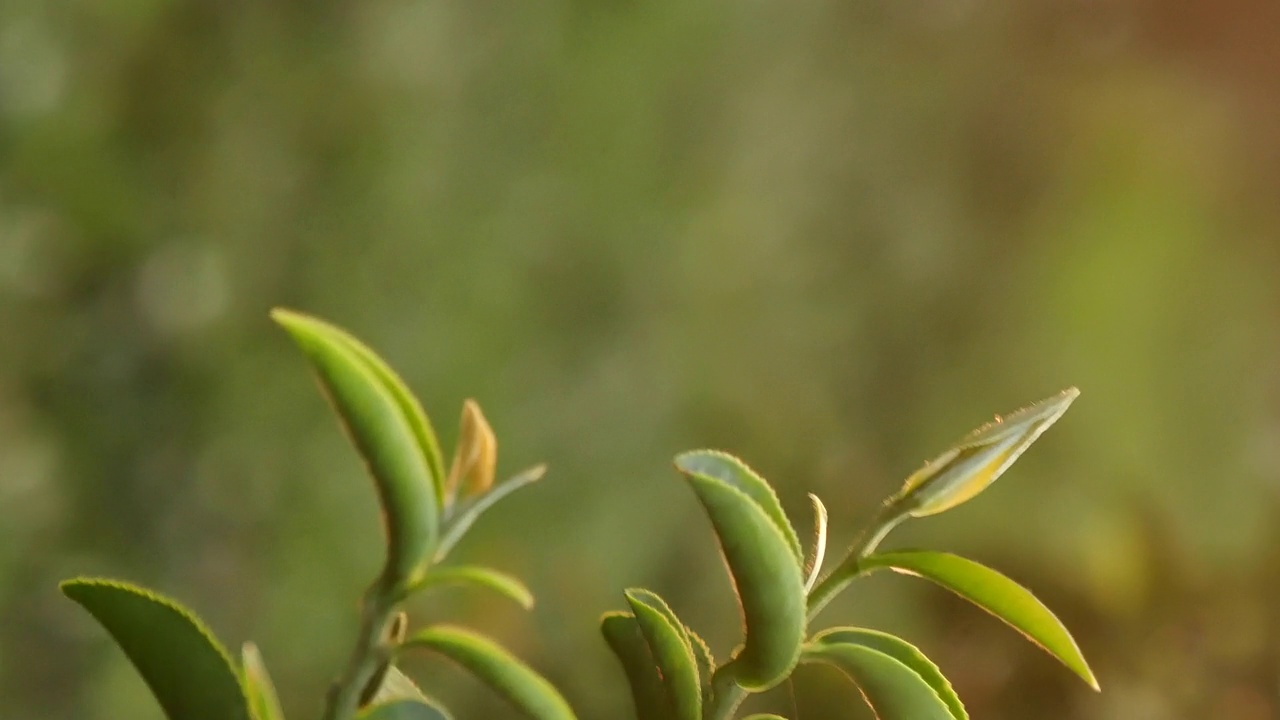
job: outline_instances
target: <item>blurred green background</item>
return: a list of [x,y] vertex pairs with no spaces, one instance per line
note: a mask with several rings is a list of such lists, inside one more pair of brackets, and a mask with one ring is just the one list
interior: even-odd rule
[[[381,545],[374,495],[296,351],[265,314],[279,304],[315,312],[354,330],[404,371],[451,447],[462,399],[477,397],[499,435],[501,475],[546,460],[549,477],[482,520],[457,554],[525,576],[540,600],[531,615],[486,594],[450,592],[413,601],[414,618],[474,622],[500,638],[561,686],[584,719],[627,717],[626,688],[595,627],[632,584],[655,588],[724,655],[737,643],[737,618],[708,524],[669,464],[675,451],[713,445],[739,453],[775,483],[797,526],[808,527],[807,491],[827,500],[837,549],[911,470],[988,417],[1077,384],[1084,393],[1066,416],[992,490],[957,512],[905,525],[886,546],[932,545],[983,560],[1033,588],[1074,630],[1105,690],[1098,696],[999,622],[922,582],[876,575],[825,612],[828,624],[874,624],[916,641],[952,678],[976,719],[1280,718],[1280,241],[1280,52],[1277,5],[1263,1],[1058,3],[819,0],[801,3],[638,1],[515,3],[436,0],[5,2],[0,12],[0,716],[17,720],[161,717],[125,659],[55,585],[71,574],[109,574],[152,585],[191,604],[231,647],[257,640],[294,718],[313,717],[351,642],[356,596],[379,568]],[[759,703],[801,720],[865,717],[854,689],[832,672],[801,670],[794,684]],[[462,672],[426,658],[408,668],[466,719],[511,716]]]

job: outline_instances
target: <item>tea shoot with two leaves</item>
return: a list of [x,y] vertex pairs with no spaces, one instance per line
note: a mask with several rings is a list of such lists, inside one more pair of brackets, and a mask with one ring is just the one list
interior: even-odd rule
[[[966,709],[940,670],[920,650],[901,638],[868,628],[836,627],[812,631],[812,620],[835,596],[865,576],[883,568],[925,578],[983,608],[1035,642],[1096,690],[1098,684],[1067,629],[1030,592],[992,569],[953,554],[921,550],[876,552],[888,532],[907,519],[941,513],[973,498],[1002,474],[1035,439],[1061,416],[1079,393],[1072,389],[979,428],[909,477],[901,490],[886,501],[850,551],[823,577],[828,511],[814,495],[814,539],[805,552],[772,487],[742,461],[721,451],[701,450],[679,454],[674,462],[709,518],[737,596],[745,638],[720,665],[704,641],[655,593],[638,587],[624,591],[629,611],[606,613],[600,628],[629,681],[636,720],[730,720],[749,694],[765,692],[786,680],[800,664],[828,663],[846,673],[880,720],[968,720]],[[438,624],[411,631],[401,606],[408,597],[444,584],[463,584],[498,592],[529,608],[532,595],[518,579],[488,567],[447,564],[448,554],[477,519],[496,502],[543,476],[541,465],[495,485],[497,441],[476,402],[464,402],[458,442],[447,470],[429,416],[396,373],[369,348],[338,327],[299,313],[278,309],[272,315],[301,349],[346,432],[366,464],[382,507],[387,547],[384,567],[362,597],[359,632],[350,658],[327,696],[322,720],[441,720],[452,715],[396,667],[405,652],[429,650],[458,663],[533,720],[574,720],[570,705],[549,682],[490,638],[467,628]],[[140,587],[112,580],[83,578],[63,582],[62,591],[94,616],[136,667],[170,720],[284,720],[274,687],[255,645],[246,642],[237,664],[196,616],[176,602]]]

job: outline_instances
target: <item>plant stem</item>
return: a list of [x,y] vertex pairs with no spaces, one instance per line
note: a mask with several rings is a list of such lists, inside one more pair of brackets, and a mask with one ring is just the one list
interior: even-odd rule
[[351,720],[357,712],[360,696],[365,686],[377,671],[389,650],[384,645],[383,631],[394,616],[395,602],[391,600],[383,587],[383,583],[379,580],[366,591],[361,604],[361,622],[357,639],[346,669],[341,677],[330,690],[323,720]]
[[908,517],[908,513],[895,502],[883,506],[859,535],[846,556],[834,570],[823,578],[809,593],[807,619],[811,621],[832,599],[855,579],[859,573],[859,562],[874,551],[883,540],[894,528]]
[[747,695],[747,691],[737,683],[734,663],[730,661],[718,669],[712,677],[712,691],[710,701],[703,709],[703,720],[730,720]]

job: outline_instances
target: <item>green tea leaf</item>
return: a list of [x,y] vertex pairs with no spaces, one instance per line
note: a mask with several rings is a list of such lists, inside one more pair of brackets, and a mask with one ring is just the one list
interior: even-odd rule
[[686,474],[695,474],[716,479],[746,494],[755,501],[775,525],[788,544],[798,563],[803,562],[803,555],[797,535],[784,512],[773,488],[741,460],[727,453],[711,450],[688,451],[675,457],[675,463],[678,470]]
[[809,497],[814,511],[814,535],[810,552],[805,561],[805,574],[804,589],[807,595],[818,579],[825,556],[827,537],[828,514],[825,506],[817,495],[810,493]]
[[716,665],[712,654],[706,642],[695,632],[686,626],[685,628],[693,653],[701,684],[703,700],[704,705],[708,700],[713,686],[711,682]]
[[900,492],[890,501],[914,517],[922,517],[946,511],[975,497],[997,479],[1041,434],[1058,420],[1080,393],[1076,388],[1069,388],[1061,393],[980,427],[909,477]]
[[802,658],[804,662],[824,662],[839,668],[855,683],[879,720],[954,720],[947,706],[925,680],[911,668],[889,655],[864,645],[841,643],[806,644]]
[[433,701],[422,699],[402,699],[380,704],[372,705],[362,710],[356,717],[360,720],[453,720],[452,716],[441,706]]
[[1080,677],[1095,690],[1099,689],[1098,683],[1073,638],[1057,617],[1029,591],[1005,576],[978,563],[953,554],[929,551],[902,551],[872,555],[860,560],[859,567],[865,571],[885,568],[931,580],[999,618],[1048,652]]
[[435,562],[443,560],[479,517],[496,503],[518,490],[531,484],[542,478],[547,469],[545,465],[537,465],[492,488],[487,492],[474,498],[469,504],[461,505],[455,508],[456,512],[446,521],[446,525],[435,555]]
[[421,441],[419,421],[404,407],[405,400],[380,369],[386,366],[371,359],[372,353],[343,331],[319,320],[277,308],[271,316],[287,330],[309,360],[321,384],[351,438],[364,459],[378,489],[388,540],[388,554],[382,582],[390,589],[400,591],[418,580],[426,569],[438,540],[442,490],[438,487],[430,461]]
[[637,720],[667,720],[672,713],[670,697],[660,675],[648,644],[634,615],[620,612],[610,612],[601,617],[601,632],[608,645],[620,662],[629,683],[636,712]]
[[426,648],[442,654],[470,671],[533,720],[574,720],[574,714],[566,701],[550,683],[491,639],[467,629],[440,625],[419,631],[406,641],[404,648]]
[[427,696],[423,692],[411,678],[393,664],[387,667],[385,672],[367,705],[377,705],[384,704],[399,700],[415,700],[430,703],[434,702]]
[[953,720],[968,720],[967,712],[952,686],[935,664],[913,645],[893,635],[871,629],[838,627],[826,630],[818,634],[810,641],[810,645],[839,644],[861,645],[883,653],[902,663],[915,672],[930,686],[947,707]]
[[63,582],[60,587],[64,594],[87,610],[112,636],[147,684],[170,720],[251,720],[250,706],[240,679],[226,651],[194,614],[175,601],[134,585],[106,579],[79,578]]
[[273,684],[256,645],[250,641],[242,645],[242,671],[244,686],[253,716],[257,720],[284,720],[284,716]]
[[744,643],[734,658],[734,676],[742,687],[757,692],[768,689],[785,679],[796,664],[805,626],[805,594],[797,558],[776,524],[749,495],[717,478],[691,471],[685,477],[702,504],[713,525],[727,566],[736,589],[745,633]]
[[526,609],[530,609],[534,604],[534,597],[527,587],[516,577],[491,568],[480,566],[435,566],[414,586],[409,591],[410,593],[440,585],[469,585],[494,591],[516,602]]
[[445,497],[444,486],[446,475],[438,439],[430,420],[418,399],[409,389],[401,377],[391,368],[389,364],[368,346],[343,329],[314,317],[281,308],[277,308],[272,314],[274,319],[283,325],[282,317],[306,321],[318,330],[322,331],[335,341],[344,343],[351,351],[364,361],[367,366],[378,378],[386,390],[393,396],[412,428],[430,470],[438,505],[442,505]]
[[677,720],[699,720],[701,716],[702,687],[693,651],[683,625],[660,597],[645,589],[631,589],[624,592],[640,628],[672,702],[672,719]]

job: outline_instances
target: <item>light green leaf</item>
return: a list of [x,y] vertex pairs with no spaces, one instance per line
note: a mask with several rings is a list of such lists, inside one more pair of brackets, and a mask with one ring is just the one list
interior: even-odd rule
[[685,628],[694,656],[702,688],[703,704],[707,703],[712,689],[711,682],[716,665],[712,654],[706,642],[695,632],[686,626]]
[[702,688],[693,651],[683,625],[662,599],[654,593],[643,589],[629,589],[624,593],[638,623],[672,703],[671,719],[678,720],[698,720],[701,716]]
[[887,654],[861,644],[823,643],[806,645],[802,658],[804,662],[824,662],[839,668],[855,683],[879,720],[954,720],[947,706],[925,680],[908,666]]
[[807,595],[818,579],[825,556],[827,537],[828,513],[826,508],[818,496],[811,493],[808,496],[813,507],[814,517],[814,535],[809,555],[806,557],[804,589]]
[[399,700],[416,700],[424,702],[434,702],[424,694],[417,684],[394,664],[389,664],[367,704],[372,705],[384,704]]
[[901,491],[890,501],[911,516],[921,517],[946,511],[975,497],[999,477],[1041,434],[1058,420],[1080,393],[1076,388],[1069,388],[1061,393],[980,427],[909,477]]
[[601,617],[601,632],[608,645],[618,659],[628,680],[638,720],[667,720],[672,712],[669,697],[648,644],[634,615],[621,612],[610,612]]
[[796,664],[805,626],[805,596],[798,559],[775,523],[749,495],[717,478],[691,471],[686,478],[712,522],[737,593],[745,634],[744,642],[733,660],[735,678],[742,687],[759,693],[784,680]]
[[968,720],[967,712],[950,683],[935,664],[913,645],[900,638],[880,631],[858,628],[837,627],[826,630],[816,635],[811,641],[810,645],[841,644],[862,645],[883,653],[902,663],[915,672],[931,687],[946,706],[954,720]]
[[787,719],[775,714],[765,713],[758,713],[746,717],[744,720],[785,720]]
[[446,474],[438,439],[429,418],[418,399],[409,389],[404,381],[390,366],[387,362],[363,342],[341,328],[314,317],[281,308],[273,310],[273,318],[283,325],[285,321],[280,318],[309,322],[313,328],[326,334],[334,340],[343,343],[366,364],[396,401],[412,428],[430,470],[438,506],[444,503]]
[[438,539],[442,489],[421,440],[421,425],[412,412],[406,412],[404,395],[387,378],[380,361],[374,361],[370,352],[342,330],[313,318],[277,308],[271,316],[288,331],[308,359],[350,437],[364,458],[378,490],[388,539],[388,553],[382,581],[390,589],[400,591],[418,580],[426,569]]
[[255,720],[285,720],[274,686],[258,649],[253,642],[245,642],[242,647],[242,673],[245,690]]
[[686,474],[696,474],[716,479],[746,494],[755,501],[775,525],[788,544],[798,563],[803,562],[803,555],[797,535],[781,506],[774,489],[759,475],[739,459],[727,453],[713,450],[699,450],[681,453],[674,459],[677,469]]
[[433,701],[422,699],[402,699],[380,704],[372,705],[362,710],[356,717],[360,720],[453,720],[452,716],[441,706]]
[[195,615],[175,601],[134,585],[106,579],[79,578],[63,582],[60,587],[64,594],[87,610],[112,636],[147,684],[170,720],[251,720],[251,710],[241,681],[225,649]]
[[447,657],[465,668],[504,697],[513,705],[534,720],[574,720],[574,714],[566,701],[550,683],[491,639],[467,629],[441,625],[425,629],[411,636],[402,647],[431,649]]
[[474,498],[470,503],[458,505],[452,509],[456,512],[446,521],[446,525],[435,555],[435,562],[443,560],[479,517],[496,503],[518,490],[540,480],[546,473],[546,466],[540,464],[524,471],[512,478],[493,487],[485,493]]
[[534,596],[518,578],[491,568],[480,566],[435,566],[414,586],[407,591],[411,593],[441,585],[469,585],[494,591],[516,602],[526,609],[533,608]]
[[1099,689],[1098,683],[1073,638],[1057,617],[1029,591],[1005,576],[981,564],[953,554],[929,551],[903,551],[870,555],[857,563],[863,572],[887,567],[898,572],[926,578],[952,591],[1005,622],[1056,658],[1079,676],[1095,690]]

